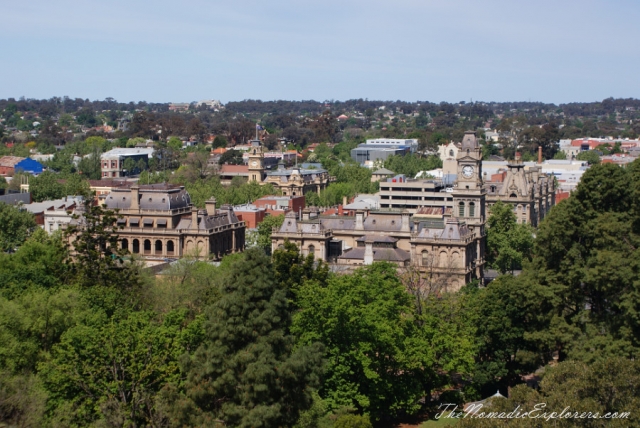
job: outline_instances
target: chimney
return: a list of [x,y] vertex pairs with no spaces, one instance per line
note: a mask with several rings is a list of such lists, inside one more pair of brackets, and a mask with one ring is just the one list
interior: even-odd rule
[[193,207],[192,208],[192,220],[191,229],[193,230],[197,230],[198,228],[198,210],[195,206]]
[[401,216],[401,232],[405,232],[409,233],[410,231],[410,214],[408,213],[402,213]]
[[211,197],[210,199],[205,202],[206,211],[209,216],[214,216],[216,213],[216,201],[215,197]]
[[304,209],[302,212],[302,220],[305,221],[306,221],[310,220],[310,210],[308,209]]
[[369,239],[366,239],[365,242],[364,265],[371,265],[373,262],[374,255],[373,250],[373,241]]
[[542,164],[542,148],[540,145],[538,148],[538,164]]
[[343,205],[338,205],[338,215],[342,216],[343,214],[344,216],[344,209]]
[[356,219],[355,230],[364,230],[364,224],[363,226],[364,218],[364,214],[361,212],[357,212],[356,215]]
[[131,200],[130,209],[137,210],[139,210],[139,186],[135,185],[131,187]]

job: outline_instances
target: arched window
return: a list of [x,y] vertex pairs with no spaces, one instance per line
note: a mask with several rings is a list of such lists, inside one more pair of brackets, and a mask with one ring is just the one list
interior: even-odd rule
[[173,255],[174,251],[174,243],[172,240],[168,240],[170,241],[167,241],[167,254],[169,255]]
[[138,254],[140,251],[140,244],[138,239],[134,239],[132,243],[132,251],[134,254]]
[[517,194],[515,193],[511,193],[509,197],[512,198],[517,198]]
[[129,249],[128,239],[123,239],[121,242],[121,248],[127,250]]
[[308,248],[308,254],[313,255],[315,255],[315,249],[314,245],[309,245]]
[[469,217],[474,217],[475,215],[475,204],[474,202],[470,202],[469,205]]
[[422,266],[429,266],[429,253],[427,250],[423,250],[421,254],[422,256],[422,261],[421,259]]
[[151,250],[151,241],[147,239],[148,240],[144,240],[144,252],[145,254],[149,254]]
[[158,254],[162,254],[163,245],[162,242],[163,241],[157,240],[155,242],[155,253]]
[[464,217],[465,213],[465,206],[464,202],[460,202],[459,205],[459,217]]
[[456,156],[454,155],[454,151],[452,150],[450,150],[449,155],[452,157]]

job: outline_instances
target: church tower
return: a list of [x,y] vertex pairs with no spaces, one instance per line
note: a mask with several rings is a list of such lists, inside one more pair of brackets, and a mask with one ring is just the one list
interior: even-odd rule
[[251,141],[251,148],[249,154],[249,162],[248,167],[249,177],[249,181],[255,181],[259,183],[263,183],[264,173],[264,155],[262,150],[262,146],[260,140],[256,139]]
[[475,234],[477,243],[475,256],[476,278],[483,279],[482,268],[484,263],[485,229],[486,216],[485,211],[485,197],[486,193],[483,187],[482,176],[482,151],[474,131],[467,131],[464,136],[457,157],[457,178],[453,193],[453,216],[466,223],[470,230]]

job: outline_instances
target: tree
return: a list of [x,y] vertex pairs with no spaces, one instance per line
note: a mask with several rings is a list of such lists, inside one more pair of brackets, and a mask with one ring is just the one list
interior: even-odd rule
[[29,178],[29,190],[35,202],[41,202],[47,200],[59,199],[65,196],[65,186],[59,182],[59,175],[50,171],[44,171],[42,174]]
[[634,357],[640,354],[640,345],[637,333],[640,329],[637,315],[640,311],[637,295],[640,291],[640,254],[638,250],[640,243],[637,226],[636,193],[640,179],[637,173],[640,164],[636,161],[626,168],[611,164],[594,165],[586,171],[572,197],[554,207],[537,230],[530,274],[548,295],[554,306],[548,310],[554,319],[546,332],[548,341],[553,341],[561,359],[570,358],[592,361],[602,354]]
[[323,260],[315,261],[313,254],[303,257],[297,245],[289,241],[285,241],[283,248],[275,250],[272,257],[275,281],[283,287],[288,292],[288,298],[295,300],[297,293],[304,283],[311,280],[316,281],[322,285],[326,284],[329,273],[328,265],[321,261]]
[[165,384],[177,381],[179,376],[178,356],[199,344],[200,335],[198,323],[185,323],[185,311],[172,311],[159,323],[151,312],[133,312],[124,318],[78,325],[66,331],[51,353],[51,359],[40,366],[43,380],[50,397],[50,405],[57,417],[65,419],[69,425],[85,426],[102,418],[107,426],[145,426],[161,418],[155,406],[155,396]]
[[[439,341],[433,320],[427,320],[423,329],[415,321],[412,298],[404,289],[396,274],[395,266],[387,263],[374,263],[373,265],[361,268],[351,274],[331,277],[325,287],[310,280],[300,289],[298,303],[301,309],[294,316],[293,331],[299,335],[302,345],[321,341],[327,349],[328,365],[324,383],[319,392],[330,408],[351,407],[372,415],[377,419],[402,413],[414,413],[420,408],[419,399],[430,394],[432,389],[446,384],[444,373],[461,370],[460,351],[447,340]],[[441,366],[439,355],[447,355],[447,363]],[[470,366],[470,357],[462,357]]]
[[566,160],[567,158],[567,156],[565,152],[563,151],[557,151],[553,157],[554,160]]
[[187,374],[186,393],[199,409],[199,420],[210,426],[217,420],[226,426],[243,427],[274,427],[291,425],[296,422],[300,411],[309,408],[311,404],[311,388],[318,385],[322,367],[322,354],[319,345],[302,346],[294,350],[294,337],[287,333],[291,322],[284,290],[280,289],[272,277],[269,258],[259,249],[249,249],[233,265],[223,283],[221,298],[208,309],[208,320],[205,326],[206,338],[193,357],[184,363]]
[[[575,427],[593,426],[622,427],[637,426],[640,420],[635,410],[640,403],[636,390],[640,377],[640,367],[639,362],[618,357],[614,357],[589,365],[582,362],[570,361],[563,362],[554,367],[546,367],[544,375],[538,390],[520,384],[512,389],[508,399],[494,399],[483,407],[480,412],[492,412],[508,414],[516,409],[522,414],[540,409],[530,417],[518,418],[501,418],[499,426],[533,428],[548,426]],[[495,427],[496,419],[466,417],[460,419],[456,425],[467,428]],[[551,415],[554,411],[556,416],[545,418],[541,414]],[[618,414],[616,418],[610,418],[614,413]],[[609,412],[609,418],[603,417]]]
[[588,151],[583,151],[579,153],[576,157],[577,160],[587,161],[590,165],[596,165],[600,163],[600,158],[599,154],[592,150],[586,150]]
[[258,247],[262,248],[266,254],[271,254],[271,239],[272,229],[275,228],[279,229],[282,225],[284,221],[284,215],[283,214],[276,216],[267,216],[258,226]]
[[0,203],[0,250],[4,252],[12,251],[24,243],[37,226],[33,215],[26,211],[4,203]]
[[231,149],[227,151],[220,156],[219,163],[221,165],[227,164],[234,165],[239,165],[243,163],[242,154],[240,151]]
[[175,137],[170,137],[168,141],[167,140],[167,145],[171,150],[175,151],[179,151],[183,148],[182,142],[179,138]]
[[218,148],[226,148],[228,143],[225,137],[223,136],[216,136],[213,141],[212,146],[213,149]]
[[494,268],[503,273],[521,268],[524,261],[530,259],[533,247],[533,230],[528,224],[518,224],[516,221],[516,216],[511,205],[499,201],[491,207],[491,215],[488,220],[487,241],[487,261]]

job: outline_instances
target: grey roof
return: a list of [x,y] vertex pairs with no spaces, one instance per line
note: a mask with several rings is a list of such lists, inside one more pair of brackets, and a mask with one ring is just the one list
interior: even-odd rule
[[[410,260],[410,253],[398,248],[377,248],[373,247],[373,261],[389,261],[404,262]],[[349,250],[339,257],[340,259],[363,260],[366,248],[362,247],[358,247]]]
[[395,243],[399,240],[394,238],[386,236],[366,235],[356,239],[356,241],[361,242],[365,242],[369,241],[377,243]]
[[[139,208],[149,210],[168,210],[180,208],[185,208],[191,205],[190,195],[183,187],[164,184],[139,185]],[[131,189],[114,189],[105,197],[105,203],[109,209],[130,209],[132,200],[132,193]]]
[[381,174],[388,175],[395,175],[395,172],[388,170],[390,169],[383,168],[381,168],[371,173],[374,175],[383,175]]

